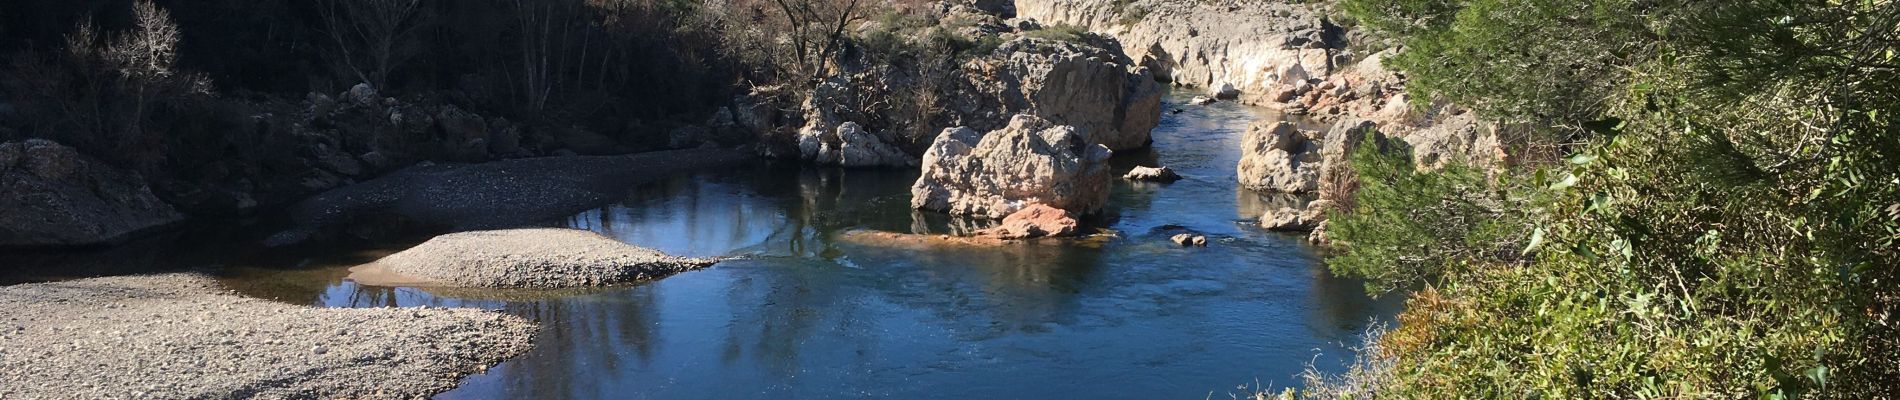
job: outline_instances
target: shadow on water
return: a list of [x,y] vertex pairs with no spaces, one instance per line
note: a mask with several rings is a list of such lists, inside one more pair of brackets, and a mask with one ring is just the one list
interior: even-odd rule
[[[1117,174],[1138,165],[1168,165],[1187,177],[1173,184],[1116,183],[1101,225],[1119,233],[1105,241],[981,247],[894,248],[841,239],[845,231],[860,230],[942,234],[981,228],[976,224],[909,209],[909,187],[918,172],[847,170],[761,164],[696,174],[628,189],[626,200],[547,223],[593,230],[625,241],[686,256],[737,256],[711,268],[626,287],[555,291],[510,291],[362,286],[346,280],[347,268],[405,248],[424,239],[400,235],[282,249],[233,252],[218,242],[254,239],[181,240],[128,251],[146,258],[204,258],[153,263],[222,270],[230,287],[248,295],[330,307],[439,306],[494,309],[534,319],[544,325],[533,351],[474,377],[440,398],[705,398],[760,397],[819,398],[1201,398],[1256,381],[1289,385],[1309,361],[1326,370],[1340,370],[1365,323],[1397,313],[1397,299],[1369,300],[1357,281],[1331,277],[1299,237],[1269,233],[1249,224],[1264,211],[1306,200],[1235,189],[1240,136],[1251,120],[1282,117],[1223,103],[1164,115],[1153,150],[1125,152],[1114,159]],[[1180,248],[1166,241],[1168,234],[1199,231],[1213,242],[1208,248]]]

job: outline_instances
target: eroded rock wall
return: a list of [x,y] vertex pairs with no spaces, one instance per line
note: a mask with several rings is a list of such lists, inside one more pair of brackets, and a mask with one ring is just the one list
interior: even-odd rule
[[[884,166],[913,166],[938,133],[949,127],[967,127],[981,132],[1005,128],[1016,114],[1031,114],[1056,124],[1072,126],[1083,138],[1114,150],[1144,149],[1151,142],[1149,133],[1160,120],[1162,88],[1153,74],[1123,53],[1123,46],[1107,35],[1043,32],[1043,25],[1010,19],[983,8],[964,5],[946,5],[941,18],[975,24],[954,30],[954,34],[973,42],[996,41],[996,48],[963,61],[942,76],[926,76],[860,59],[842,61],[840,73],[815,86],[791,117],[797,158],[818,164],[857,167]],[[924,90],[940,103],[927,106],[923,116],[891,111],[890,105]],[[850,158],[849,148],[863,149],[865,157]],[[840,130],[849,123],[858,124],[853,133]],[[903,40],[924,40],[913,36]]]
[[1041,23],[1073,25],[1117,37],[1129,57],[1174,84],[1202,88],[1209,96],[1259,104],[1277,101],[1300,82],[1330,76],[1338,65],[1350,62],[1351,56],[1345,49],[1344,30],[1330,23],[1322,14],[1305,5],[1280,2],[1246,2],[1233,5],[1200,1],[1140,0],[1125,3],[1098,0],[1016,0],[1017,16],[1036,19]]
[[0,246],[65,246],[107,244],[121,240],[140,231],[175,223],[182,220],[184,216],[154,195],[144,178],[135,172],[111,166],[79,153],[75,149],[47,140],[33,139],[20,142],[0,143]]

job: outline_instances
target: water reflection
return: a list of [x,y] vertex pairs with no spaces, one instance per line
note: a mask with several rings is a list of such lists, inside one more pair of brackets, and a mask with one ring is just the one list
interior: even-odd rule
[[[1269,233],[1243,223],[1268,208],[1302,200],[1266,196],[1234,188],[1238,141],[1249,120],[1276,117],[1224,103],[1168,115],[1156,133],[1156,151],[1129,152],[1114,160],[1119,173],[1136,165],[1170,165],[1188,178],[1168,185],[1116,182],[1106,217],[1094,222],[1120,234],[1094,242],[993,247],[950,246],[896,247],[843,239],[852,230],[942,234],[982,228],[982,224],[909,209],[909,190],[915,171],[868,171],[765,165],[705,173],[631,189],[626,201],[572,216],[563,223],[684,256],[737,256],[712,268],[631,287],[555,292],[536,292],[368,287],[342,281],[344,267],[408,246],[408,242],[290,257],[304,269],[239,272],[232,284],[248,293],[334,307],[445,306],[496,309],[534,319],[544,324],[534,351],[470,379],[441,398],[713,398],[746,397],[837,398],[1187,398],[1255,381],[1288,383],[1309,360],[1336,369],[1365,321],[1393,314],[1397,300],[1368,300],[1356,281],[1331,278],[1298,237]],[[1215,242],[1208,248],[1186,249],[1167,243],[1167,235],[1181,231],[1202,232]]]

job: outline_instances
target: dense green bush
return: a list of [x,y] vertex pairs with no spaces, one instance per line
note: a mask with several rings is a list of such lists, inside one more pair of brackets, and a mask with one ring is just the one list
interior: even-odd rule
[[1351,208],[1331,216],[1327,236],[1340,247],[1348,250],[1328,258],[1329,267],[1337,274],[1367,278],[1368,289],[1378,294],[1431,282],[1448,272],[1470,264],[1518,264],[1529,224],[1523,205],[1526,190],[1504,186],[1512,182],[1488,178],[1485,170],[1458,163],[1436,171],[1418,171],[1403,153],[1379,150],[1383,146],[1361,146],[1349,156],[1359,179]]
[[[1557,137],[1588,138],[1565,160],[1502,175],[1495,187],[1523,187],[1538,194],[1522,196],[1529,262],[1451,255],[1490,252],[1489,244],[1455,240],[1485,237],[1460,230],[1409,225],[1417,215],[1366,207],[1426,207],[1474,181],[1455,169],[1437,178],[1419,178],[1402,169],[1364,169],[1362,179],[1419,191],[1421,198],[1406,200],[1372,191],[1334,227],[1347,232],[1341,271],[1398,284],[1427,276],[1431,286],[1414,294],[1399,326],[1381,340],[1394,368],[1375,398],[1888,398],[1900,392],[1899,286],[1900,249],[1900,136],[1891,119],[1900,109],[1899,4],[1881,1],[1760,1],[1347,0],[1347,8],[1376,27],[1396,32],[1406,45],[1397,61],[1422,97],[1453,100],[1506,120],[1534,123]],[[1441,207],[1429,215],[1485,215],[1479,210]],[[1452,242],[1423,246],[1410,233]]]

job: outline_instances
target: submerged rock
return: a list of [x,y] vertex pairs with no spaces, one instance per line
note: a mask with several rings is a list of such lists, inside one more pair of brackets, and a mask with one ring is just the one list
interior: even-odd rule
[[982,136],[969,128],[951,128],[942,133],[926,152],[922,175],[912,187],[912,207],[921,209],[991,219],[1003,218],[1031,204],[1039,203],[1077,214],[1097,212],[1107,200],[1110,174],[1107,160],[1112,153],[1108,148],[1094,143],[1070,126],[1054,124],[1032,115],[1017,115],[1007,127]]
[[1143,167],[1137,166],[1122,177],[1128,180],[1158,182],[1174,182],[1183,178],[1170,168],[1165,166],[1159,167]]
[[660,252],[623,243],[591,231],[543,228],[463,232],[438,236],[418,246],[353,269],[350,278],[364,284],[389,286],[400,285],[505,288],[554,288],[610,285],[654,279],[711,265],[714,260],[673,257]]
[[1063,237],[1074,236],[1080,233],[1079,222],[1066,211],[1041,204],[1033,204],[1007,216],[999,227],[978,232],[977,236],[986,236],[1009,240],[1030,239],[1044,237]]
[[79,153],[74,149],[48,140],[32,139],[0,144],[0,246],[67,246],[102,244],[120,241],[138,232],[182,221],[185,216],[154,195],[144,178],[134,172],[114,167]]

